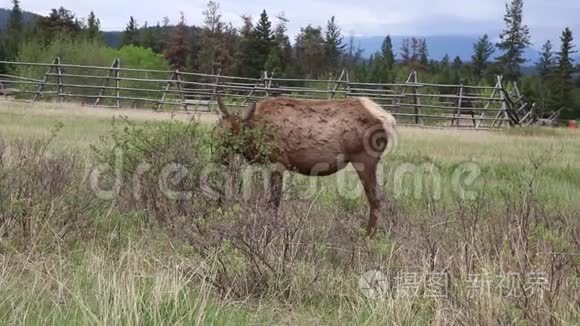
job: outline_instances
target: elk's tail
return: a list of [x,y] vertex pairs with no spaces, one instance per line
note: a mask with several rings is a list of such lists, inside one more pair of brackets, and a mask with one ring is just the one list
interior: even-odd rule
[[370,113],[380,120],[382,121],[382,128],[386,136],[386,147],[382,155],[383,157],[387,154],[391,152],[396,148],[398,141],[398,135],[396,121],[394,117],[388,112],[381,108],[378,104],[367,98],[360,98],[361,103],[367,110]]
[[395,118],[389,113],[387,113],[388,117],[383,117],[383,124],[388,141],[386,151],[385,149],[384,155],[393,152],[398,144],[398,133]]

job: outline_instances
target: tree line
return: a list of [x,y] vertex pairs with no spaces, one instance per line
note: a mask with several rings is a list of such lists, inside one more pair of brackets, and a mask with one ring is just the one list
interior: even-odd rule
[[[183,14],[174,25],[166,18],[154,25],[141,24],[131,16],[121,37],[121,47],[132,47],[136,53],[141,49],[163,58],[173,69],[258,78],[264,70],[280,77],[305,78],[325,78],[336,77],[344,67],[349,70],[351,80],[388,83],[404,80],[411,70],[420,71],[422,81],[449,84],[466,83],[484,85],[495,84],[495,74],[503,75],[505,81],[518,81],[525,96],[539,104],[543,108],[555,109],[565,107],[567,116],[580,116],[580,79],[576,78],[578,69],[573,60],[575,49],[572,31],[566,27],[560,36],[560,44],[554,46],[549,40],[543,45],[540,60],[536,63],[526,63],[525,52],[531,44],[530,30],[524,22],[523,12],[524,0],[511,0],[506,6],[504,19],[505,27],[495,44],[489,35],[482,35],[473,46],[471,61],[465,62],[459,57],[434,60],[430,58],[427,39],[414,37],[406,38],[399,49],[395,49],[390,35],[385,36],[381,49],[368,58],[362,57],[363,50],[358,47],[352,37],[345,37],[335,17],[330,17],[324,27],[309,25],[302,28],[292,41],[287,30],[288,18],[282,15],[271,17],[264,9],[255,20],[248,16],[242,16],[242,26],[237,26],[223,20],[219,4],[210,0],[202,14],[204,23],[200,26],[189,26]],[[34,44],[39,50],[65,38],[74,43],[90,43],[97,47],[106,47],[99,20],[92,11],[82,20],[65,8],[53,9],[49,15],[31,23],[23,22],[19,0],[13,0],[13,6],[8,26],[0,37],[0,58],[15,59],[22,56],[22,50],[32,48],[26,44]],[[535,64],[534,73],[524,75],[521,68],[527,64]]]

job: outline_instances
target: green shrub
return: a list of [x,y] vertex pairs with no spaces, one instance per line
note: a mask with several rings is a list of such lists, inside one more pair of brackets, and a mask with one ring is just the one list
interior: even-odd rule
[[92,224],[94,215],[98,212],[98,202],[83,184],[82,163],[77,156],[66,153],[53,153],[49,155],[47,150],[54,137],[46,139],[39,139],[28,141],[0,142],[0,257],[4,253],[6,248],[31,248],[47,250],[61,244],[82,241],[84,230]]
[[[220,173],[211,173],[214,167],[211,163],[208,140],[202,126],[195,122],[188,123],[173,121],[137,125],[126,119],[114,121],[111,136],[104,138],[99,146],[93,146],[97,161],[111,168],[104,182],[111,184],[110,178],[116,178],[122,185],[118,194],[119,202],[128,208],[147,211],[165,226],[172,227],[172,221],[179,216],[194,216],[196,208],[194,201],[198,199],[205,201],[206,195],[199,182],[203,179],[203,173],[208,173],[209,177],[221,180]],[[212,178],[207,184],[212,184]]]
[[[170,67],[163,57],[149,49],[133,46],[129,46],[118,49],[109,48],[101,41],[79,38],[60,37],[45,46],[39,46],[39,42],[33,40],[22,44],[19,53],[18,60],[22,62],[41,63],[52,63],[55,57],[60,57],[62,64],[66,64],[101,67],[110,67],[115,59],[120,58],[121,68],[132,68],[165,71],[160,73],[150,72],[121,71],[121,78],[166,80],[170,78]],[[99,69],[63,67],[61,72],[66,75],[63,79],[65,93],[69,95],[97,95],[100,91],[99,87],[104,85],[105,79],[92,78],[89,76],[106,76],[110,73],[108,69]],[[146,89],[161,90],[166,83],[129,80],[122,80],[120,84],[121,89],[121,96],[136,98],[159,98],[162,94],[128,89]],[[49,67],[27,66],[12,66],[12,74],[19,76],[39,80],[43,79]],[[48,92],[56,92],[57,76],[51,76],[47,79],[48,84],[43,91]],[[30,92],[36,90],[36,84],[18,85],[21,90]],[[113,89],[107,89],[103,95],[110,96],[114,94]],[[106,86],[110,87],[114,86],[114,81],[110,80]],[[44,98],[53,98],[54,94],[44,94]],[[94,102],[93,98],[81,98],[85,101]],[[90,86],[86,88],[70,86],[72,85]],[[32,96],[30,93],[21,95],[28,98]],[[112,100],[108,99],[104,102],[111,104]],[[52,73],[57,73],[54,69]]]

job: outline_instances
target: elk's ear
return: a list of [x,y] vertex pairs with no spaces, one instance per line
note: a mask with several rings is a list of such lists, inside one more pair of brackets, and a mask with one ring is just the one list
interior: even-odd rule
[[218,105],[217,109],[220,116],[220,118],[224,119],[229,117],[229,114],[221,98],[221,96],[219,93],[217,96],[217,101]]
[[248,105],[244,111],[242,118],[243,123],[244,122],[248,122],[253,118],[256,108],[256,103],[252,103]]

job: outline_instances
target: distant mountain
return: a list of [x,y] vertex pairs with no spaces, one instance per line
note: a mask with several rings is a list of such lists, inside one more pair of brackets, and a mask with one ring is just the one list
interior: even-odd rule
[[[8,24],[10,15],[12,11],[8,9],[4,9],[0,8],[0,31],[4,30]],[[23,18],[26,23],[35,21],[36,20],[40,18],[42,16],[33,13],[27,12],[23,12]]]

